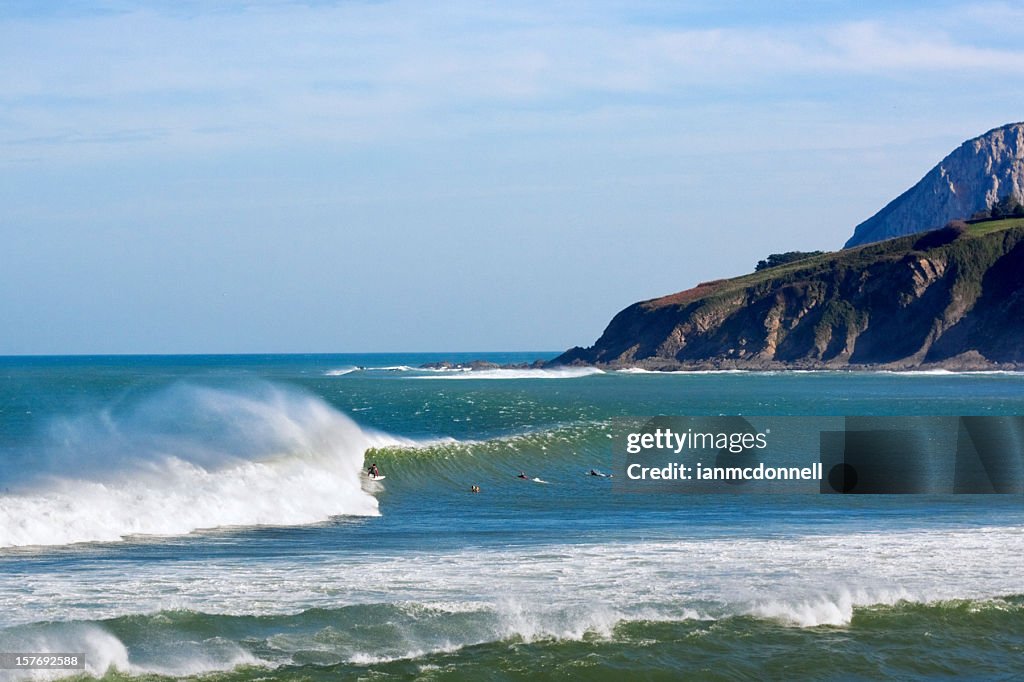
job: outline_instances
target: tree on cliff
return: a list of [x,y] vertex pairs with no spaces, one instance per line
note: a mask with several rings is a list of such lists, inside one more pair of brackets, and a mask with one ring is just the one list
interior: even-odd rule
[[976,221],[992,219],[999,219],[1013,217],[1024,217],[1024,205],[1021,204],[1014,195],[1008,194],[995,203],[989,210],[980,211],[972,215],[971,219]]

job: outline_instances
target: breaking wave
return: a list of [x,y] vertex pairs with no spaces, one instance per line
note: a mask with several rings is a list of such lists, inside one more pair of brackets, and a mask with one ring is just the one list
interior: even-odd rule
[[377,515],[377,500],[360,486],[363,455],[369,447],[405,444],[401,440],[365,430],[320,399],[293,389],[262,383],[229,389],[180,383],[126,405],[53,421],[45,434],[20,458],[21,464],[4,482],[7,492],[0,496],[0,546],[55,545],[91,541],[117,541],[133,535],[174,535],[220,526],[293,525],[320,522],[337,515]]
[[[357,674],[371,666],[377,675],[401,677],[405,663],[455,659],[467,664],[499,665],[516,649],[524,645],[547,652],[545,659],[577,659],[581,643],[597,661],[644,642],[667,641],[680,658],[709,656],[740,644],[776,647],[797,652],[834,640],[870,642],[883,636],[905,648],[922,647],[934,652],[935,639],[948,646],[961,646],[964,641],[1007,639],[1024,615],[1024,602],[1019,595],[991,599],[920,602],[907,600],[851,605],[849,617],[836,624],[829,619],[794,630],[786,618],[727,610],[716,616],[686,608],[662,611],[638,608],[628,612],[598,605],[583,609],[553,610],[509,602],[489,605],[466,603],[356,605],[277,616],[231,616],[189,611],[170,611],[98,621],[37,624],[0,631],[0,646],[12,650],[71,651],[85,653],[88,675],[194,677],[220,671],[236,671],[240,679],[258,679],[270,670],[289,678],[305,671]],[[733,664],[756,666],[756,662],[734,652],[730,657]],[[0,679],[27,678],[28,674],[9,672]],[[839,650],[829,654],[851,656],[851,652]],[[904,663],[914,668],[912,655]],[[782,612],[794,606],[778,605]]]

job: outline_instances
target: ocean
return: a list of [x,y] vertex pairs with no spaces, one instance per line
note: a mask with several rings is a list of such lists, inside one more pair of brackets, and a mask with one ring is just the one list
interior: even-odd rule
[[[1024,676],[1024,502],[1021,495],[708,495],[623,493],[612,479],[586,475],[591,469],[614,472],[612,426],[621,417],[667,415],[1024,415],[1024,374],[699,372],[662,374],[585,369],[449,371],[417,369],[423,363],[447,359],[515,363],[553,357],[554,353],[422,354],[0,358],[0,652],[84,653],[85,670],[0,670],[0,679],[54,678],[253,680],[646,680],[1019,678]],[[362,471],[374,462],[386,478],[370,482]]]

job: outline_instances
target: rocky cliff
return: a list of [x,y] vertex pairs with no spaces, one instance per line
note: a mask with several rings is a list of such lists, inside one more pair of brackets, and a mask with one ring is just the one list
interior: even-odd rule
[[653,369],[694,368],[836,368],[864,366],[904,369],[926,366],[972,369],[1024,366],[1024,219],[1010,219],[940,230],[808,258],[737,278],[704,283],[684,292],[634,304],[617,314],[593,347],[568,350],[551,364],[593,364],[612,367],[635,366]]
[[965,219],[981,211],[986,211],[1007,195],[1024,205],[1024,123],[1013,123],[992,130],[979,137],[967,141],[945,158],[915,185],[887,205],[872,217],[857,226],[846,246],[850,247],[938,228],[955,219]]

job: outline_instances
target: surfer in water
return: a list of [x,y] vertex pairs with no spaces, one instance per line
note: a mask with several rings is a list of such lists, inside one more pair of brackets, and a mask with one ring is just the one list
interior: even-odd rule
[[525,480],[529,478],[525,473],[526,472],[521,471],[518,475],[517,478]]
[[368,475],[373,478],[376,478],[380,476],[380,473],[376,463],[372,463],[368,470]]

